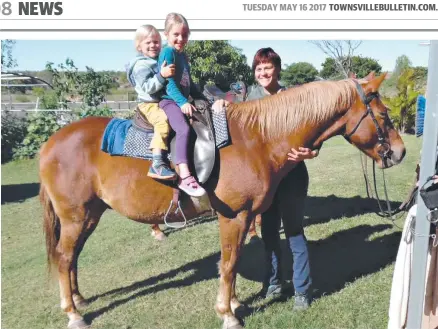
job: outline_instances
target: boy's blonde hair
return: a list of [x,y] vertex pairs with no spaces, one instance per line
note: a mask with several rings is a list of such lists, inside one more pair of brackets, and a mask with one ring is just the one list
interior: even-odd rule
[[164,28],[165,33],[168,33],[174,25],[181,24],[185,26],[186,26],[189,31],[189,35],[190,33],[190,29],[188,23],[186,19],[183,15],[176,13],[169,13],[166,18],[165,23],[165,30]]
[[135,48],[137,51],[142,40],[153,34],[157,34],[158,35],[160,39],[160,44],[161,42],[161,36],[159,32],[154,26],[148,24],[140,26],[136,31],[135,34]]

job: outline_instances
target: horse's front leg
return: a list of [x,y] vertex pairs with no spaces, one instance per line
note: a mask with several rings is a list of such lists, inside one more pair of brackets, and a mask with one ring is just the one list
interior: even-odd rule
[[219,290],[215,309],[217,313],[223,320],[223,329],[238,329],[242,327],[234,314],[234,310],[239,306],[235,292],[236,267],[240,252],[246,236],[250,222],[253,218],[249,218],[247,212],[242,212],[234,219],[229,219],[219,215],[219,219],[221,246],[221,257],[219,269],[220,271],[220,279]]
[[151,224],[151,236],[155,238],[157,241],[161,241],[165,240],[166,236],[165,235],[161,230],[158,224]]

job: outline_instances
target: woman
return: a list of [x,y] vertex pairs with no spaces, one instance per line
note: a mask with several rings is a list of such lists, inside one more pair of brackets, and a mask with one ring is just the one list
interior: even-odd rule
[[[288,159],[297,163],[296,167],[283,179],[278,188],[271,207],[262,215],[261,228],[262,237],[265,247],[268,267],[262,290],[269,297],[281,294],[281,265],[280,230],[281,220],[283,220],[283,226],[289,248],[293,256],[293,283],[295,290],[294,310],[300,310],[307,309],[311,302],[311,280],[307,243],[303,230],[304,204],[307,193],[309,178],[304,160],[315,158],[319,151],[301,147],[297,150],[293,149],[288,154]],[[261,48],[255,55],[252,67],[258,85],[250,90],[247,100],[259,99],[286,90],[279,83],[281,67],[281,58],[272,48]]]

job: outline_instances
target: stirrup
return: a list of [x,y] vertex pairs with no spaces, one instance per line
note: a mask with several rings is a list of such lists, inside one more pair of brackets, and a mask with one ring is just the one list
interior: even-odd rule
[[[171,200],[170,203],[169,207],[164,216],[164,222],[167,227],[174,228],[182,228],[186,226],[187,224],[187,220],[185,215],[180,205],[180,201],[178,199],[177,206],[177,207],[174,213],[174,215],[177,215],[180,210],[182,216],[184,219],[184,220],[183,224],[171,224],[167,222],[167,218],[171,209],[172,209],[174,202],[175,201]],[[178,223],[182,223],[183,222],[176,222]]]

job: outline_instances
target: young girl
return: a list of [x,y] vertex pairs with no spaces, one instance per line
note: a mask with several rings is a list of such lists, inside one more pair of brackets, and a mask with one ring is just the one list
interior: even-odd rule
[[158,103],[164,91],[165,79],[171,77],[174,73],[174,64],[166,66],[164,61],[159,68],[157,60],[161,49],[161,37],[156,28],[151,25],[143,25],[137,29],[135,36],[135,47],[139,55],[130,62],[127,73],[129,82],[134,86],[138,96],[139,105],[138,106],[139,110],[154,127],[154,135],[150,145],[153,155],[152,163],[147,176],[159,179],[168,180],[176,179],[176,174],[168,165],[163,156],[168,151],[167,142],[169,131],[169,124],[165,113],[159,107]]
[[188,167],[188,148],[190,128],[184,115],[191,116],[192,112],[197,110],[194,106],[189,103],[188,98],[190,95],[194,98],[204,98],[202,94],[197,90],[190,75],[190,69],[186,55],[183,51],[187,43],[190,32],[187,20],[180,14],[172,13],[166,16],[164,33],[168,41],[168,46],[163,49],[159,57],[158,66],[165,62],[171,64],[175,64],[175,75],[167,80],[166,92],[159,104],[166,114],[168,118],[170,125],[176,133],[176,165],[178,165],[180,178],[178,187],[189,195],[198,197],[204,195],[205,191],[191,174]]

